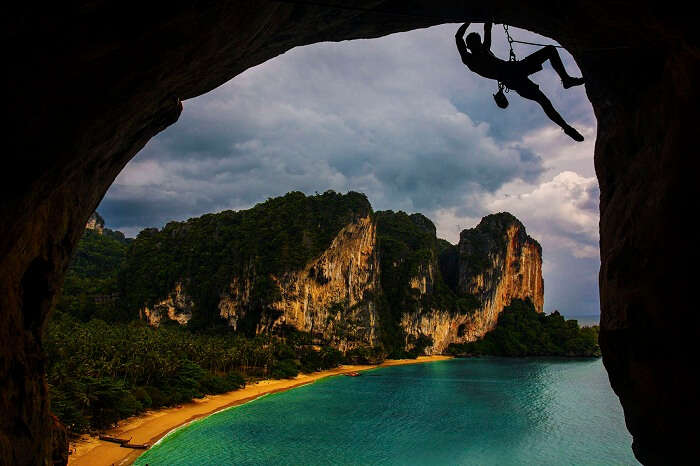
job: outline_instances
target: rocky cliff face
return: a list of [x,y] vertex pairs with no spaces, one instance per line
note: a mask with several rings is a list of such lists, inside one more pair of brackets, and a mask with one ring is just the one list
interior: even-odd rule
[[[360,346],[374,345],[377,341],[377,318],[374,297],[378,290],[379,270],[376,243],[376,226],[369,215],[349,224],[338,233],[326,251],[310,262],[301,270],[291,271],[272,278],[279,292],[279,299],[271,304],[272,312],[268,311],[261,316],[256,326],[256,333],[271,332],[285,324],[306,332],[344,351]],[[220,316],[226,319],[232,328],[237,328],[250,307],[250,298],[253,285],[254,267],[251,263],[246,276],[233,278],[227,291],[223,293],[219,305]]]
[[[455,283],[455,291],[457,295],[472,302],[473,308],[466,312],[462,309],[455,310],[438,304],[402,314],[401,325],[408,337],[414,339],[422,335],[431,336],[433,344],[424,349],[429,355],[443,352],[450,343],[459,343],[476,340],[495,327],[499,315],[504,307],[508,306],[513,298],[530,299],[538,312],[542,312],[544,299],[543,286],[541,246],[526,234],[525,227],[512,214],[502,213],[485,217],[476,228],[462,231],[459,244],[452,251],[444,251],[440,256],[440,266],[445,284]],[[419,273],[409,281],[421,301],[435,290],[437,263],[434,258],[427,266],[419,268]]]
[[254,269],[252,268],[241,278],[235,277],[232,279],[228,289],[221,294],[221,298],[218,305],[219,315],[227,321],[229,326],[236,330],[240,328],[239,324],[245,316],[251,300],[251,292],[253,288],[253,281],[255,276]]
[[422,350],[427,354],[442,354],[449,344],[463,341],[463,336],[460,331],[469,319],[469,313],[455,311],[430,299],[436,290],[436,281],[444,279],[439,274],[438,256],[432,253],[425,262],[417,267],[416,274],[410,277],[409,282],[410,291],[416,296],[417,307],[411,311],[402,313],[401,317],[400,326],[406,335],[406,349],[410,350],[415,341],[422,336],[429,337],[432,343]]
[[[276,331],[286,325],[310,333],[314,339],[344,351],[363,346],[383,345],[388,351],[416,351],[434,354],[443,353],[449,344],[475,340],[494,327],[500,312],[514,298],[529,298],[540,313],[543,306],[542,258],[540,245],[526,234],[524,226],[512,215],[505,213],[486,217],[476,228],[462,232],[460,244],[456,246],[438,242],[433,222],[419,214],[409,215],[387,211],[358,217],[340,229],[323,252],[302,266],[263,276],[259,274],[260,263],[251,257],[228,281],[219,298],[216,314],[237,330],[250,330],[257,334]],[[190,321],[198,306],[185,291],[181,279],[166,296],[140,309],[140,317],[157,326],[165,319],[175,320],[183,325]],[[273,299],[262,308],[256,300],[254,291],[261,281],[268,281]],[[441,247],[451,257],[438,253]]]
[[368,215],[343,228],[326,251],[302,270],[283,275],[278,280],[281,291],[281,298],[271,306],[280,312],[280,316],[273,321],[263,323],[260,330],[285,324],[310,333],[327,341],[342,351],[361,346],[377,344],[378,332],[375,297],[379,288],[379,270],[376,233],[376,225]]
[[509,305],[513,298],[530,299],[538,312],[543,312],[544,288],[542,273],[542,255],[541,246],[533,239],[526,234],[525,227],[513,216],[507,213],[486,216],[476,228],[464,231],[460,234],[458,276],[458,289],[460,293],[476,296],[480,303],[480,307],[470,318],[466,326],[464,336],[467,342],[479,338],[495,327],[499,315],[503,308]]
[[407,338],[406,349],[410,351],[412,343],[422,336],[431,338],[432,344],[424,348],[425,354],[430,355],[443,353],[451,343],[461,343],[467,341],[465,329],[469,326],[471,321],[468,313],[456,314],[443,309],[430,308],[419,312],[402,314],[401,327],[406,332]]
[[151,325],[157,327],[165,319],[176,321],[183,326],[188,323],[192,316],[192,311],[194,304],[191,299],[184,290],[182,284],[178,282],[172,292],[164,299],[151,307],[145,306],[139,310],[139,317],[147,321]]
[[84,228],[88,230],[93,230],[102,235],[104,231],[104,220],[97,212],[93,212],[93,214],[89,218]]

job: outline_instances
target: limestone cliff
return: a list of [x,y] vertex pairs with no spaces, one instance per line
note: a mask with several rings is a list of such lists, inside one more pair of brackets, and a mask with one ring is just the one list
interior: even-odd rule
[[[278,332],[290,327],[310,333],[315,342],[332,345],[344,352],[362,346],[382,346],[397,358],[407,352],[434,354],[443,353],[449,345],[478,339],[495,326],[499,313],[514,298],[529,298],[540,313],[543,306],[542,258],[540,245],[526,234],[524,226],[512,215],[505,213],[485,217],[475,229],[462,231],[459,246],[437,239],[435,225],[421,214],[408,215],[402,212],[383,211],[355,216],[335,233],[317,255],[297,265],[263,272],[264,262],[252,254],[232,267],[214,301],[215,313],[207,314],[205,301],[197,297],[197,281],[183,275],[170,291],[140,308],[140,317],[157,326],[166,318],[186,325],[195,315],[202,320],[221,318],[233,329],[250,334]],[[141,241],[156,238],[154,251],[161,250],[169,237],[184,243],[194,234],[191,226],[186,229],[178,227],[165,235],[148,231]],[[202,261],[205,273],[201,277],[212,275],[217,267]],[[193,289],[191,295],[185,292],[183,282]],[[305,233],[298,236],[304,243]]]
[[[325,341],[344,351],[360,346],[374,345],[377,341],[377,318],[374,297],[378,289],[379,271],[376,243],[376,225],[368,214],[345,226],[333,240],[327,250],[300,270],[291,270],[272,279],[279,293],[279,298],[269,305],[271,309],[261,315],[256,326],[256,333],[272,332],[285,324],[310,333],[317,339]],[[243,277],[233,277],[227,290],[222,294],[218,307],[221,316],[234,328],[238,328],[251,306],[250,298],[255,278],[254,264],[249,264]]]
[[218,307],[220,317],[227,321],[229,326],[235,330],[239,330],[239,323],[245,316],[250,303],[251,292],[253,288],[255,274],[252,268],[243,276],[246,278],[233,277],[226,291],[222,292]]
[[429,337],[430,343],[421,350],[427,354],[442,354],[450,343],[456,343],[464,341],[464,327],[469,321],[469,312],[463,309],[453,308],[441,300],[431,299],[435,297],[443,279],[440,275],[437,254],[431,254],[424,263],[417,267],[415,275],[411,276],[409,280],[409,289],[414,296],[417,306],[411,311],[401,314],[400,328],[404,331],[406,340],[405,346],[407,350],[412,350],[416,341],[423,337]]
[[104,220],[95,210],[89,218],[85,226],[85,229],[90,230],[95,230],[99,235],[103,234],[104,230]]
[[183,326],[188,323],[192,316],[193,303],[191,299],[185,292],[181,283],[177,283],[173,291],[164,299],[151,307],[145,306],[139,310],[139,315],[141,319],[145,319],[150,325],[157,327],[165,319],[176,321]]
[[[393,280],[392,286],[407,287],[410,296],[390,299],[395,303],[401,303],[400,326],[404,333],[406,350],[410,350],[412,345],[423,337],[428,337],[430,341],[422,350],[428,354],[442,353],[452,343],[460,343],[477,339],[493,328],[501,311],[515,298],[530,299],[539,313],[543,311],[543,288],[541,246],[528,236],[522,223],[509,213],[501,213],[485,217],[477,227],[461,232],[459,245],[455,246],[435,238],[435,229],[431,222],[423,216],[410,218],[426,236],[420,240],[420,233],[411,230],[404,224],[400,232],[405,244],[402,253],[408,261],[418,260],[410,269],[407,280]],[[394,264],[384,264],[382,280],[387,282],[386,273],[402,275],[397,269],[388,269]],[[393,231],[392,240],[399,236]]]
[[477,227],[461,232],[458,248],[458,293],[476,296],[480,303],[480,307],[469,319],[465,327],[464,338],[469,341],[479,338],[495,326],[498,316],[504,307],[509,305],[513,298],[530,299],[538,312],[543,312],[544,288],[542,276],[542,255],[541,246],[533,239],[526,234],[525,227],[513,215],[506,213],[485,216]]
[[277,279],[281,292],[281,298],[271,306],[280,312],[280,316],[272,322],[262,323],[260,330],[285,324],[309,332],[343,351],[359,346],[374,345],[377,341],[378,321],[374,299],[379,287],[379,268],[376,244],[376,225],[369,215],[343,228],[325,252],[302,270],[285,274]]
[[433,343],[424,348],[425,354],[430,355],[443,353],[451,343],[461,343],[469,340],[465,337],[465,328],[470,325],[470,318],[469,314],[458,314],[452,313],[447,310],[431,308],[420,313],[407,313],[402,316],[401,325],[407,335],[407,349],[410,349],[410,344],[422,335],[429,336]]

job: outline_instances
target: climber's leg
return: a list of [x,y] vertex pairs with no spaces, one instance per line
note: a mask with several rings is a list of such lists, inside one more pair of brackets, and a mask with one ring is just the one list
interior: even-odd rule
[[531,81],[528,80],[523,82],[518,86],[513,88],[518,94],[527,99],[532,100],[540,104],[546,114],[551,120],[562,128],[566,134],[576,141],[580,142],[584,140],[583,136],[574,128],[568,124],[552,105],[551,101],[547,98],[545,94],[541,92],[538,86]]
[[566,71],[560,56],[558,52],[554,46],[548,45],[530,55],[521,61],[534,72],[542,70],[542,65],[545,61],[549,60],[555,70],[560,77],[564,88],[569,88],[573,86],[584,84],[583,78],[575,78],[570,76]]

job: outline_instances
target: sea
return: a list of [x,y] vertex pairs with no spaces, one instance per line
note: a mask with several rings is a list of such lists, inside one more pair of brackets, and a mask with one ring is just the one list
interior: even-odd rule
[[590,326],[599,325],[600,319],[600,314],[593,314],[591,315],[573,315],[569,316],[567,315],[564,317],[568,320],[577,320],[579,326],[584,327]]
[[601,359],[505,358],[486,357],[448,360],[422,364],[385,367],[364,372],[358,377],[334,376],[292,390],[264,396],[246,404],[231,408],[192,423],[169,434],[135,461],[137,465],[529,465],[638,465],[631,451],[632,438],[626,429],[620,403],[610,387]]

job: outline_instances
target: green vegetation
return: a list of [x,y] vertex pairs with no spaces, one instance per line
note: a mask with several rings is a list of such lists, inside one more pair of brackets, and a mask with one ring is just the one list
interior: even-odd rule
[[86,321],[93,316],[104,319],[110,319],[115,312],[119,297],[117,275],[126,258],[129,242],[122,233],[106,229],[101,236],[96,230],[86,230],[78,245],[77,249],[66,275],[62,293],[54,307],[59,311],[70,314],[81,320]]
[[52,410],[73,434],[95,429],[108,428],[120,419],[136,414],[146,409],[179,404],[204,395],[227,392],[245,386],[245,379],[294,377],[300,372],[311,372],[336,367],[342,362],[343,354],[331,347],[314,348],[309,345],[310,335],[290,330],[285,337],[266,335],[250,338],[223,333],[195,333],[172,323],[153,329],[140,322],[109,324],[97,318],[85,323],[59,311],[50,322],[45,335],[45,350],[48,358],[47,373]]
[[[248,296],[237,328],[248,336],[254,336],[261,317],[272,322],[278,312],[269,305],[279,299],[279,290],[273,278],[302,267],[325,250],[343,227],[361,217],[374,214],[377,224],[382,293],[365,298],[376,303],[381,319],[381,345],[385,353],[395,357],[413,357],[422,354],[425,344],[424,338],[410,343],[398,324],[403,313],[438,308],[457,313],[472,312],[480,304],[474,296],[459,296],[456,292],[456,247],[436,238],[434,224],[421,214],[386,211],[373,214],[370,204],[363,194],[351,192],[344,195],[329,191],[312,197],[296,191],[267,201],[248,210],[205,215],[185,222],[171,222],[161,230],[145,229],[130,243],[107,230],[103,236],[87,230],[69,270],[65,290],[56,308],[85,322],[94,317],[110,322],[129,322],[137,317],[138,310],[161,301],[173,290],[178,282],[182,283],[193,303],[192,318],[188,324],[190,330],[219,329],[227,326],[218,309],[222,294],[237,291]],[[451,251],[453,262],[447,280],[443,279],[440,257],[446,251]],[[345,322],[334,329],[340,339],[352,339],[352,322]],[[426,294],[410,286],[411,279],[428,277]],[[230,290],[232,277],[237,277],[241,290]]]
[[[491,264],[491,256],[495,254],[504,255],[507,247],[506,240],[506,234],[509,227],[514,224],[522,226],[521,222],[511,214],[506,212],[502,212],[484,217],[476,228],[461,231],[460,243],[461,247],[459,251],[460,261],[464,268],[463,272],[468,276],[476,276]],[[520,238],[519,243],[524,243],[527,237],[524,227],[519,229]]]
[[[382,294],[379,299],[378,306],[382,335],[382,343],[387,350],[390,358],[413,357],[420,355],[428,344],[425,337],[414,342],[408,342],[407,337],[399,325],[402,314],[435,308],[457,313],[471,313],[479,306],[478,300],[471,296],[458,296],[446,281],[456,282],[456,269],[451,269],[455,275],[443,280],[442,269],[437,263],[440,252],[455,247],[446,241],[437,239],[434,225],[429,219],[420,214],[409,215],[404,212],[381,211],[376,213],[378,242],[379,246]],[[426,277],[427,293],[422,294],[410,285],[411,279]],[[404,350],[408,345],[409,351]]]
[[530,356],[599,357],[601,352],[598,343],[599,326],[579,328],[577,320],[567,320],[557,311],[549,315],[537,313],[531,301],[514,299],[500,314],[496,328],[484,336],[483,340],[461,344],[451,344],[446,352],[455,355],[486,355],[522,357]]
[[348,351],[345,355],[345,362],[351,364],[381,364],[386,357],[386,353],[382,347],[378,346],[374,347],[361,347]]
[[252,336],[262,314],[273,312],[268,305],[278,299],[278,289],[272,278],[288,271],[303,268],[307,262],[321,254],[345,225],[371,213],[371,207],[364,194],[351,192],[345,195],[328,191],[322,194],[307,197],[302,192],[291,192],[284,196],[268,200],[248,210],[210,214],[183,222],[170,222],[161,231],[149,229],[142,231],[132,245],[120,275],[120,285],[123,296],[120,316],[114,316],[125,322],[135,317],[134,311],[146,305],[151,306],[168,294],[179,280],[195,286],[186,286],[195,306],[190,328],[203,328],[226,324],[219,314],[218,306],[222,292],[227,291],[233,277],[245,278],[253,285],[241,329]]
[[[300,371],[310,372],[337,367],[346,356],[331,346],[311,346],[312,336],[289,328],[280,329],[277,335],[255,336],[255,326],[271,301],[277,300],[277,288],[270,277],[304,266],[312,258],[321,254],[344,226],[372,212],[365,195],[355,193],[344,195],[329,192],[308,197],[298,192],[267,201],[249,210],[208,215],[185,222],[171,222],[162,230],[146,229],[134,240],[127,240],[120,232],[86,230],[69,267],[63,292],[58,298],[46,332],[45,349],[49,359],[47,371],[53,410],[73,433],[108,427],[120,419],[147,409],[181,403],[206,394],[233,390],[242,386],[246,379],[295,377]],[[188,284],[195,306],[192,322],[184,328],[169,321],[155,330],[138,320],[137,310],[163,298],[181,280]],[[254,285],[241,332],[233,332],[218,315],[218,300],[234,276],[247,276]]]
[[[460,314],[471,313],[480,306],[478,297],[460,294],[457,288],[460,252],[457,247],[436,237],[434,224],[423,215],[389,211],[373,213],[367,198],[359,193],[338,194],[330,191],[310,197],[296,191],[241,212],[227,211],[166,225],[162,230],[146,229],[134,240],[127,240],[120,232],[86,230],[66,275],[65,285],[46,331],[47,370],[52,409],[73,433],[109,427],[118,420],[148,409],[182,403],[204,395],[234,390],[257,378],[291,378],[302,372],[311,372],[337,367],[340,363],[375,364],[389,358],[416,358],[433,342],[429,335],[407,335],[399,324],[404,313],[421,313],[435,309]],[[273,321],[278,311],[270,306],[281,297],[274,277],[302,268],[323,253],[344,226],[370,214],[377,223],[380,289],[366,294],[357,306],[375,304],[379,319],[379,344],[360,348],[356,329],[368,324],[347,319],[336,321],[333,316],[351,309],[349,302],[341,297],[329,309],[333,335],[311,334],[286,326],[258,336],[260,320]],[[502,313],[496,329],[479,342],[449,346],[452,354],[545,355],[597,355],[597,329],[579,329],[575,321],[565,322],[560,315],[545,316],[536,313],[530,303],[515,301]],[[183,327],[166,319],[159,328],[151,328],[139,319],[138,310],[163,300],[181,282],[193,302],[192,319]],[[481,266],[490,249],[499,247],[492,238],[512,219],[506,214],[498,214],[472,234],[472,267]],[[218,306],[223,292],[247,296],[236,332],[220,317]],[[341,341],[355,347],[344,354],[335,348]],[[238,279],[239,290],[230,290],[234,278]]]
[[[300,371],[309,372],[338,367],[345,355],[330,346],[311,346],[311,336],[289,328],[281,329],[279,335],[245,336],[245,332],[232,332],[218,317],[218,296],[236,273],[248,272],[255,285],[251,301],[255,318],[266,311],[265,305],[276,298],[270,275],[302,266],[326,249],[342,227],[362,216],[370,214],[371,208],[364,195],[353,193],[342,195],[330,191],[310,198],[298,192],[264,202],[251,210],[208,215],[182,223],[172,222],[161,231],[150,229],[143,231],[136,240],[127,240],[120,232],[86,230],[67,272],[64,289],[56,304],[46,331],[45,348],[48,358],[47,374],[53,410],[73,434],[108,427],[118,420],[146,409],[182,403],[203,395],[234,390],[244,385],[246,379],[295,377]],[[154,330],[138,320],[138,309],[163,297],[181,279],[199,285],[191,287],[196,309],[194,321],[185,328],[169,322]],[[258,320],[250,319],[247,330],[253,329]]]

